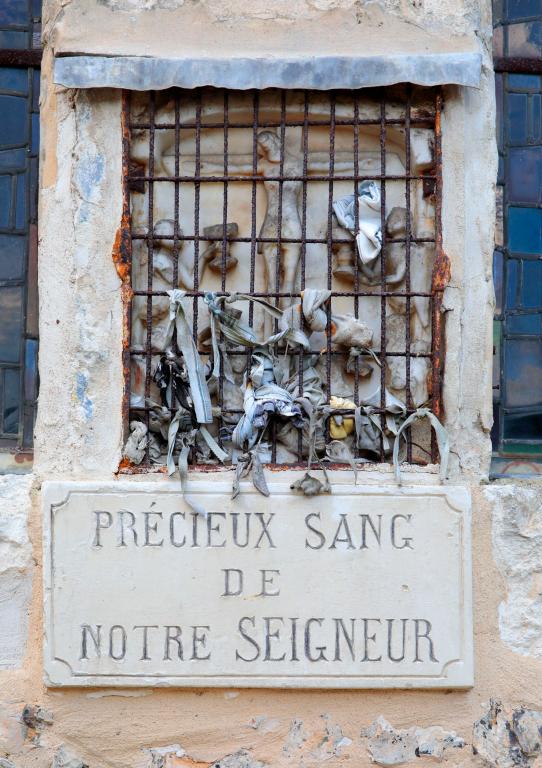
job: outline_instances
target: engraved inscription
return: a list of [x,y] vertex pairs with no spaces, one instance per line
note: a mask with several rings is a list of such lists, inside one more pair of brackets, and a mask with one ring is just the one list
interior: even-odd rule
[[420,686],[465,686],[471,683],[469,508],[467,495],[462,489],[438,488],[380,489],[369,486],[337,486],[332,496],[307,499],[291,495],[284,483],[271,483],[271,496],[266,500],[247,491],[233,502],[217,482],[217,492],[210,492],[208,481],[193,486],[209,513],[204,517],[186,507],[176,487],[127,482],[95,487],[78,483],[46,484],[46,611],[47,625],[46,670],[50,684],[63,685],[199,685],[278,685],[352,687]]

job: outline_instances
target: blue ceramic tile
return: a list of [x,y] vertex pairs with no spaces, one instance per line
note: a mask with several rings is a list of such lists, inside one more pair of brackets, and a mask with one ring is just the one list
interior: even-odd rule
[[16,178],[15,218],[15,228],[19,230],[27,227],[28,220],[27,205],[27,174],[18,174]]
[[3,379],[4,388],[3,397],[3,418],[2,431],[6,434],[17,434],[19,430],[20,410],[20,369],[5,369]]
[[541,321],[542,315],[538,313],[534,314],[520,315],[508,315],[506,323],[508,333],[513,334],[540,335],[542,328]]
[[541,14],[541,5],[540,0],[507,0],[506,5],[506,18],[510,21],[515,21],[531,17],[537,16]]
[[518,253],[522,253],[535,254],[542,253],[542,210],[534,208],[518,208],[510,206],[508,210],[508,245],[511,251]]
[[514,148],[509,150],[509,173],[507,190],[509,203],[519,202],[534,203],[542,202],[542,147],[529,147],[527,148]]
[[26,49],[28,42],[28,34],[24,31],[0,30],[0,48],[13,49]]
[[0,26],[25,25],[28,23],[28,4],[27,0],[3,0],[0,4]]
[[28,74],[27,70],[23,68],[5,67],[0,67],[0,91],[9,91],[17,93],[21,95],[26,95],[28,91]]
[[38,342],[33,339],[27,339],[25,343],[25,358],[24,381],[24,395],[27,400],[33,401],[36,397],[37,367]]
[[542,440],[542,413],[539,409],[525,415],[505,414],[503,418],[504,424],[504,438],[516,440]]
[[508,47],[507,56],[529,58],[539,58],[541,54],[542,25],[540,21],[531,21],[524,23],[515,23],[508,25]]
[[532,96],[530,105],[531,109],[530,120],[531,121],[530,134],[532,141],[536,142],[540,142],[542,135],[542,99],[540,94],[536,94]]
[[506,308],[508,309],[516,307],[517,301],[518,274],[518,261],[514,259],[507,259],[506,264]]
[[20,352],[21,340],[23,329],[23,288],[18,287],[4,287],[0,288],[0,362],[18,364],[20,359]]
[[508,76],[508,87],[514,90],[540,90],[541,84],[541,79],[539,75],[519,74],[514,74],[510,73]]
[[528,96],[525,94],[509,94],[508,99],[508,136],[510,141],[515,144],[526,144],[528,136]]
[[21,97],[0,95],[0,115],[2,115],[2,124],[0,134],[0,148],[21,145],[27,143],[27,102],[26,98]]
[[[21,279],[24,273],[26,257],[26,244],[27,240],[26,236],[5,234],[0,234],[0,280],[12,280]],[[2,294],[0,288],[0,300]]]
[[11,226],[10,217],[12,193],[12,177],[8,175],[0,176],[0,228],[7,228]]
[[19,169],[24,170],[26,163],[26,148],[18,148],[20,149],[15,149],[0,151],[0,171],[7,170],[14,171]]
[[542,262],[538,261],[524,260],[522,266],[523,273],[522,286],[522,305],[526,308],[535,308],[542,307]]
[[505,376],[505,407],[524,407],[542,404],[542,339],[525,340],[507,339],[504,344]]
[[499,251],[495,251],[493,261],[493,274],[495,294],[496,303],[495,312],[498,316],[502,311],[503,289],[503,254]]
[[40,70],[35,68],[32,72],[32,110],[37,112],[39,109],[40,81]]
[[39,143],[40,131],[39,114],[35,113],[32,113],[31,118],[32,133],[31,146],[31,152],[33,155],[37,155],[39,151]]

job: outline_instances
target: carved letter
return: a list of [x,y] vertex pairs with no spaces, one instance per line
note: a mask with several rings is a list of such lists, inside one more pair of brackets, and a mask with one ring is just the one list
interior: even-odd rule
[[[110,528],[113,522],[113,518],[110,512],[104,511],[94,511],[94,515],[96,516],[95,537],[93,542],[93,546],[99,548],[103,546],[100,539],[100,530]],[[105,516],[106,524],[102,524],[101,520],[101,516]]]
[[399,546],[396,542],[395,538],[396,534],[396,530],[395,529],[397,520],[400,519],[406,520],[410,524],[412,515],[397,514],[392,517],[391,524],[391,538],[392,546],[397,549],[409,548],[414,549],[410,543],[413,539],[410,537],[402,537],[402,544]]
[[[120,538],[119,547],[126,547],[127,545],[125,541],[125,529],[131,531],[133,538],[133,542],[136,547],[137,545],[137,533],[134,528],[136,521],[136,517],[132,512],[125,510],[119,511],[120,533]],[[124,520],[125,516],[130,518],[130,522],[125,525]]]
[[269,544],[269,548],[276,548],[269,533],[269,527],[274,517],[274,513],[269,514],[267,522],[264,519],[263,513],[256,513],[256,516],[260,521],[262,528],[262,532],[257,542],[256,543],[255,548],[259,548],[260,543],[265,536],[267,537]]
[[[243,571],[239,569],[221,569],[225,575],[225,585],[224,590],[222,596],[237,596],[241,594],[243,590]],[[234,574],[233,573],[237,574],[237,588],[234,592],[230,584],[230,574]]]
[[251,644],[256,649],[255,654],[253,658],[246,658],[241,655],[236,648],[236,660],[241,660],[247,662],[252,662],[259,658],[260,653],[260,649],[258,643],[245,632],[244,626],[246,622],[251,623],[254,628],[255,626],[255,617],[244,617],[239,620],[238,627],[239,632],[241,636]]
[[87,650],[87,633],[91,638],[92,639],[97,657],[101,657],[101,625],[96,625],[96,630],[94,633],[90,625],[84,624],[80,626],[82,630],[81,645],[81,654],[80,659],[88,659]]
[[244,543],[240,543],[238,535],[239,513],[231,513],[233,541],[237,547],[244,548],[248,546],[249,541],[250,523],[250,519],[251,513],[245,513],[245,528]]
[[381,542],[381,536],[382,516],[380,513],[378,516],[378,529],[376,529],[370,514],[361,514],[362,530],[362,542],[359,549],[364,549],[368,548],[366,541],[366,532],[367,522],[369,525],[379,546],[380,546]]
[[311,618],[307,620],[305,627],[305,655],[311,662],[315,662],[326,659],[324,651],[326,650],[326,646],[316,646],[316,650],[320,654],[316,657],[313,656],[311,645],[311,627],[314,622],[321,626],[323,622],[323,618]]
[[[180,627],[176,625],[165,625],[166,632],[164,656],[164,660],[170,660],[170,643],[173,642],[177,643],[177,658],[183,661],[183,650],[181,636],[182,632]],[[175,630],[174,634],[171,633]]]
[[[427,639],[429,646],[429,659],[433,662],[438,662],[438,659],[435,657],[434,652],[433,642],[429,635],[432,629],[431,622],[424,619],[414,619],[415,627],[415,655],[414,662],[419,662],[423,660],[419,656],[419,641],[421,637]],[[420,631],[422,623],[425,627],[425,633]]]
[[224,540],[220,543],[212,543],[212,532],[220,533],[220,523],[213,525],[213,517],[219,517],[226,518],[226,513],[209,512],[207,518],[207,546],[211,548],[212,547],[226,547],[226,541]]
[[[109,637],[109,656],[114,660],[119,661],[125,658],[126,652],[126,633],[124,627],[120,625],[113,625],[110,630]],[[120,651],[116,655],[114,652],[114,633],[120,630]]]
[[[332,543],[329,548],[332,549],[336,548],[337,543],[348,543],[348,549],[355,549],[351,536],[346,514],[340,514],[341,521],[338,526]],[[339,536],[342,527],[344,527],[345,536],[341,538]]]
[[369,642],[376,642],[376,634],[368,635],[368,625],[371,620],[380,624],[380,619],[371,619],[363,618],[362,621],[364,624],[364,655],[361,661],[364,662],[376,662],[381,661],[382,657],[381,655],[376,658],[371,658],[369,655],[369,651],[368,646]]
[[163,538],[158,542],[150,542],[150,533],[157,533],[158,521],[150,525],[149,519],[151,515],[157,515],[161,520],[163,516],[161,512],[144,512],[145,522],[145,541],[143,546],[161,547],[163,544]]
[[258,596],[276,596],[280,594],[280,589],[276,587],[276,591],[267,591],[267,586],[276,586],[274,583],[274,575],[269,576],[266,574],[270,574],[281,575],[279,570],[270,569],[268,570],[261,570],[262,578],[262,590]]
[[[209,660],[211,655],[210,653],[204,656],[198,656],[198,649],[200,645],[204,650],[207,643],[207,634],[210,630],[210,627],[206,625],[196,625],[192,626],[193,634],[192,653],[191,660]],[[206,630],[199,634],[198,635],[198,630]]]
[[181,517],[185,520],[185,512],[174,512],[170,518],[170,543],[175,547],[183,547],[186,542],[186,536],[184,536],[180,542],[177,542],[175,536],[175,520],[176,516]]
[[406,638],[406,629],[407,619],[401,619],[402,625],[402,655],[399,657],[394,657],[392,653],[393,643],[393,627],[394,619],[387,619],[388,627],[388,656],[389,660],[395,662],[402,662],[405,656]]
[[142,628],[143,630],[142,657],[141,655],[140,660],[150,660],[148,653],[148,630],[152,628],[158,629],[158,625],[135,625],[133,628],[134,630]]
[[284,653],[279,657],[273,657],[271,654],[271,640],[274,639],[280,640],[280,629],[277,629],[271,632],[271,622],[276,621],[280,622],[284,625],[284,619],[281,617],[264,617],[265,633],[265,652],[264,661],[283,661],[287,655]]
[[342,619],[332,619],[335,623],[335,661],[342,661],[340,652],[341,652],[340,634],[339,630],[341,630],[351,655],[352,660],[355,660],[354,644],[355,634],[355,619],[351,618],[351,631],[349,635]]
[[306,538],[304,547],[317,550],[322,548],[326,542],[325,537],[322,532],[313,527],[308,521],[312,518],[316,518],[320,521],[320,513],[311,513],[305,517],[305,524],[307,528],[319,537],[320,541],[319,545],[314,545],[310,543]]

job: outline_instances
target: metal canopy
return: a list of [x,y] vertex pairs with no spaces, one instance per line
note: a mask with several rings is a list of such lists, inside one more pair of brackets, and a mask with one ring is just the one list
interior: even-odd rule
[[149,56],[113,55],[64,55],[55,59],[54,79],[56,84],[74,88],[90,88],[105,87],[144,91],[165,89],[173,86],[187,88],[210,86],[241,90],[271,88],[302,88],[324,90],[340,88],[353,89],[377,86],[384,86],[407,82],[425,86],[452,84],[479,87],[481,68],[481,56],[478,52],[460,52],[407,53],[382,55],[339,55],[287,57],[196,57],[162,58]]

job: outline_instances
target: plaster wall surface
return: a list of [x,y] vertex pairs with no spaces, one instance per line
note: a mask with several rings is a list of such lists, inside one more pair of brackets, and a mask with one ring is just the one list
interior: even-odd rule
[[[490,5],[488,0],[384,0],[378,4],[353,0],[301,0],[295,3],[194,0],[49,0],[45,6],[43,67],[40,229],[40,388],[34,473],[0,480],[0,768],[62,768],[220,766],[224,768],[259,768],[263,766],[388,765],[442,761],[454,765],[529,766],[539,762],[542,664],[540,606],[540,491],[534,482],[486,486],[489,461],[491,326],[493,299],[491,272],[496,166],[493,78],[490,57]],[[164,48],[174,50],[177,33],[188,36],[191,22],[210,26],[218,42],[222,27],[233,30],[241,20],[253,34],[245,52],[267,45],[277,29],[294,29],[301,20],[319,32],[304,44],[337,47],[351,24],[364,25],[391,43],[398,30],[408,29],[414,46],[418,34],[467,38],[484,56],[481,89],[446,88],[443,126],[444,248],[451,261],[451,279],[445,294],[446,330],[445,421],[451,441],[450,481],[470,488],[473,504],[475,687],[461,691],[172,690],[47,690],[42,681],[42,618],[40,484],[47,479],[114,479],[121,453],[122,343],[121,284],[111,256],[121,215],[120,93],[106,90],[74,91],[52,85],[52,55],[89,36],[88,51],[145,53],[144,28],[160,30]],[[393,482],[389,466],[364,472],[364,482]],[[431,468],[417,477],[417,482],[435,483]],[[188,24],[180,30],[173,22],[180,18]]]

